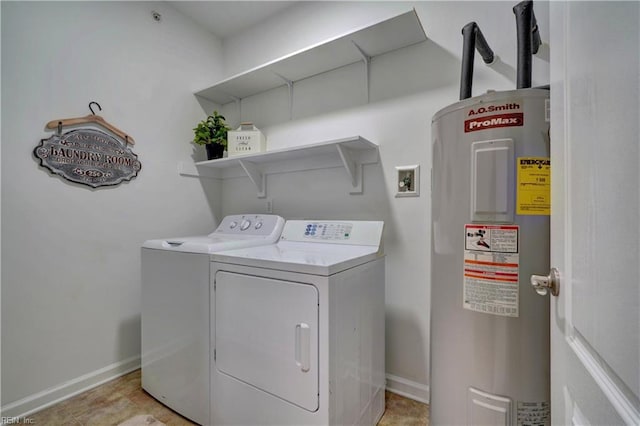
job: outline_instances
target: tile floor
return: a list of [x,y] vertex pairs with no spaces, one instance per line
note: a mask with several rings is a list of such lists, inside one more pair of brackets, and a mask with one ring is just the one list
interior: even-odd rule
[[[135,416],[143,414],[150,414],[168,426],[185,426],[194,424],[159,403],[152,397],[142,390],[140,379],[140,369],[69,399],[32,415],[28,416],[28,424],[36,426],[78,426],[83,425],[114,426]],[[379,424],[383,426],[428,426],[428,405],[414,401],[392,393],[386,392],[386,411]]]

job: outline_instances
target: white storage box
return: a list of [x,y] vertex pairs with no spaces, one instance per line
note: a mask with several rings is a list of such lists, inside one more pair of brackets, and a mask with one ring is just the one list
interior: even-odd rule
[[266,150],[266,140],[264,134],[250,122],[243,122],[237,130],[228,132],[228,157],[248,154],[263,152]]

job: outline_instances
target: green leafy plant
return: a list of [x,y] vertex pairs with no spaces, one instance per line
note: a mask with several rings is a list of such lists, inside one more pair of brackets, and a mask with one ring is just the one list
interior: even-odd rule
[[221,145],[226,148],[227,146],[227,135],[230,128],[226,125],[224,116],[220,115],[215,110],[212,115],[210,115],[204,120],[198,123],[196,128],[194,128],[194,137],[193,142],[198,145],[217,144]]

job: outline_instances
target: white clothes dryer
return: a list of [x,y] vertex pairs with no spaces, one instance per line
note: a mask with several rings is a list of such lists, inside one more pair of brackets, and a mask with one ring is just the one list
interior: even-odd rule
[[203,236],[150,240],[145,242],[141,250],[141,284],[142,366],[142,387],[157,400],[184,416],[201,425],[209,425],[210,403],[209,378],[209,293],[211,253],[222,250],[275,243],[278,239],[284,224],[283,218],[275,215],[233,215],[225,217],[213,233]]
[[211,378],[211,420],[213,425],[375,425],[384,413],[385,367],[385,306],[385,262],[381,242],[383,222],[355,221],[296,221],[287,221],[278,244],[219,252],[212,255],[211,328],[212,359]]

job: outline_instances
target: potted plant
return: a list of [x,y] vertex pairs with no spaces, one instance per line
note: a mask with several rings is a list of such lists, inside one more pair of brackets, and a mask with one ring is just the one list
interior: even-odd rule
[[210,115],[204,120],[198,123],[196,128],[194,128],[194,137],[193,142],[198,145],[204,145],[207,152],[207,159],[209,160],[223,157],[223,153],[227,145],[227,134],[230,129],[225,122],[225,117],[214,111],[212,115]]

